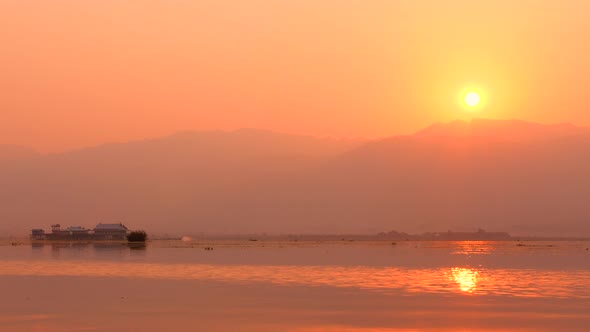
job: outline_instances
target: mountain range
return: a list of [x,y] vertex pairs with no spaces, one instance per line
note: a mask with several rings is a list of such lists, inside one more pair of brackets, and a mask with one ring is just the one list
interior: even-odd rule
[[0,233],[23,234],[31,228],[48,228],[49,224],[93,226],[99,222],[122,222],[133,228],[142,228],[156,234],[243,233],[374,233],[393,230],[412,232],[484,229],[492,231],[508,231],[515,235],[566,236],[590,236],[590,129],[569,124],[545,125],[516,120],[475,120],[436,124],[411,135],[388,137],[374,140],[321,138],[248,129],[234,131],[184,132],[162,138],[98,146],[59,154],[40,155],[29,149],[0,145]]

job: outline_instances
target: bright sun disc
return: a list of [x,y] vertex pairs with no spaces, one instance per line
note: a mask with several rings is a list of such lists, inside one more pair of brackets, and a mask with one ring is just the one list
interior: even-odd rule
[[472,91],[470,92],[469,92],[465,95],[464,100],[467,105],[471,107],[475,107],[476,106],[480,103],[481,99],[480,95],[477,93]]

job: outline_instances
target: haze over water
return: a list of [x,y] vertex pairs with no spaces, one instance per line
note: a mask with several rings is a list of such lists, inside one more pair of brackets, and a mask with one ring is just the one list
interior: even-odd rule
[[[590,322],[590,269],[590,255],[587,241],[524,242],[520,247],[516,241],[414,242],[312,242],[272,241],[257,243],[243,241],[193,242],[157,241],[142,249],[132,249],[124,245],[87,244],[69,245],[0,246],[0,278],[4,300],[1,306],[0,327],[16,331],[125,331],[132,326],[147,331],[157,331],[166,326],[170,328],[221,331],[457,331],[522,331],[555,331],[557,327],[575,331],[584,331]],[[208,246],[214,247],[213,251],[203,250]]]

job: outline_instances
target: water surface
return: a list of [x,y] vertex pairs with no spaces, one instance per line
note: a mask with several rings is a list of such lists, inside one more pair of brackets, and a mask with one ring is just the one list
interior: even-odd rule
[[239,242],[162,242],[149,243],[146,248],[133,248],[123,245],[93,244],[71,244],[0,246],[0,287],[5,299],[0,306],[0,327],[16,331],[129,331],[139,326],[145,331],[158,331],[164,326],[154,323],[155,318],[169,327],[182,329],[189,325],[215,331],[445,331],[486,331],[490,330],[537,331],[585,330],[590,322],[590,252],[586,249],[590,243],[581,241],[529,242],[355,242]]

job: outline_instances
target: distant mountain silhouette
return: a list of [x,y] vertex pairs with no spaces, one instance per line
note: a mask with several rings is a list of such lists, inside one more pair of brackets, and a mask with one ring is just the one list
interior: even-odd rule
[[474,119],[470,121],[456,121],[449,123],[437,123],[416,133],[416,136],[427,137],[465,137],[502,141],[524,141],[553,139],[561,137],[567,137],[590,134],[590,128],[577,127],[571,124],[565,124],[545,125],[518,120],[502,120]]
[[5,162],[10,162],[24,160],[29,160],[37,157],[40,155],[32,149],[13,145],[0,144],[0,163]]
[[342,140],[283,134],[251,129],[244,129],[231,132],[214,131],[208,132],[186,132],[158,139],[105,145],[64,153],[47,155],[30,162],[0,163],[0,231],[14,232],[53,223],[92,225],[99,221],[121,221],[144,228],[162,231],[195,231],[221,228],[228,231],[248,229],[247,223],[241,216],[237,199],[248,198],[256,201],[256,197],[242,197],[242,188],[274,174],[286,174],[314,166],[325,160],[363,144],[363,140]]
[[483,228],[492,231],[502,230],[524,235],[590,235],[590,203],[590,131],[571,125],[543,125],[514,120],[474,120],[433,125],[413,135],[393,137],[372,141],[323,139],[248,129],[231,132],[189,132],[158,139],[102,146],[61,154],[44,156],[30,161],[0,164],[0,230],[15,232],[52,223],[92,225],[100,221],[122,222],[158,233],[182,234],[206,232],[239,233],[262,232],[287,233],[374,233],[393,230],[412,232]]
[[[329,220],[342,225],[378,229],[400,229],[413,232],[484,228],[490,230],[509,231],[515,234],[550,235],[569,235],[590,234],[590,205],[588,199],[590,192],[590,136],[586,129],[568,125],[546,126],[519,121],[478,120],[468,123],[440,124],[411,136],[392,137],[366,144],[333,160],[317,174],[304,176],[312,180],[305,192],[313,192],[317,198],[311,210],[320,212],[317,216],[318,220]],[[466,135],[464,127],[470,130]]]

